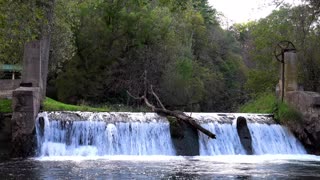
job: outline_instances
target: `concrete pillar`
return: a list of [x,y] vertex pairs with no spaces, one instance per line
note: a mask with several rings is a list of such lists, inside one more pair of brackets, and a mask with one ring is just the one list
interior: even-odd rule
[[50,36],[45,36],[41,39],[40,43],[41,47],[41,70],[42,84],[43,88],[41,92],[42,98],[43,99],[45,98],[46,94],[47,79],[48,69],[49,60],[50,48]]
[[40,41],[31,41],[33,42],[26,43],[24,50],[23,64],[22,77],[22,83],[25,84],[31,84],[32,87],[40,87],[40,90],[42,90],[43,84],[42,85],[41,64],[41,54],[40,47],[41,49]]
[[285,92],[292,91],[297,91],[298,89],[298,84],[297,80],[298,78],[298,74],[297,65],[298,67],[297,55],[295,52],[287,52],[284,54],[285,68]]
[[199,142],[198,131],[194,129],[191,125],[184,122],[177,122],[173,123],[170,124],[170,129],[172,141],[176,151],[176,155],[183,156],[197,156],[200,154],[199,149]]
[[27,157],[33,155],[35,152],[34,148],[36,147],[35,142],[36,144],[34,133],[35,135],[35,120],[40,108],[40,87],[21,87],[13,91],[12,105],[13,107],[13,114],[11,122],[12,130],[12,141],[11,139],[12,144],[11,157]]
[[[281,99],[282,95],[282,89],[283,84],[282,80],[283,78],[282,76],[284,75],[284,98],[286,97],[286,93],[292,91],[298,91],[298,71],[297,67],[298,65],[297,56],[295,52],[285,52],[284,55],[284,66],[281,63],[280,74],[279,86],[277,87],[276,88],[277,93]],[[283,71],[283,67],[284,69],[284,74],[282,73]]]
[[33,155],[35,153],[34,148],[36,147],[35,134],[35,123],[36,117],[40,109],[40,105],[43,98],[42,94],[45,87],[43,86],[42,69],[42,63],[41,58],[43,53],[41,49],[41,41],[35,41],[26,43],[24,51],[22,79],[21,87],[13,91],[12,104],[13,112],[11,124],[12,130],[12,144],[11,157],[25,157]]

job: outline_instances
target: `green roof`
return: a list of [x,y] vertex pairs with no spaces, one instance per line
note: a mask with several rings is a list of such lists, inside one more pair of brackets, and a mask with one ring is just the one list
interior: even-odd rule
[[1,64],[3,65],[0,65],[0,70],[3,71],[12,71],[10,72],[15,71],[15,72],[18,71],[22,71],[22,66],[18,65],[5,64]]

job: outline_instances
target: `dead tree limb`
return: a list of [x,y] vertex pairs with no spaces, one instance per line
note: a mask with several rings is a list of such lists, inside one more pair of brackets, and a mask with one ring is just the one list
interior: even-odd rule
[[160,99],[156,93],[154,92],[152,84],[150,87],[151,93],[155,98],[161,107],[162,108],[159,108],[150,103],[147,97],[147,73],[145,70],[144,77],[144,87],[145,85],[144,93],[145,94],[140,97],[134,96],[128,91],[127,90],[128,95],[137,100],[143,100],[147,107],[148,107],[153,110],[152,111],[166,116],[170,116],[174,117],[178,120],[184,121],[185,122],[192,126],[194,128],[198,130],[206,135],[210,138],[215,139],[216,137],[216,135],[212,133],[208,130],[204,128],[198,124],[196,119],[192,117],[187,115],[183,112],[179,111],[175,111],[167,110],[160,100]]
[[153,89],[153,85],[150,85],[151,92],[153,96],[154,96],[161,107],[162,109],[166,109],[160,100],[160,99],[154,91]]

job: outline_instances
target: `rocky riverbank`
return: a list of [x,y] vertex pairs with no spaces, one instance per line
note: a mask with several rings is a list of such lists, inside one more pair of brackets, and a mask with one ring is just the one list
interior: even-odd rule
[[288,91],[286,99],[288,103],[302,113],[302,119],[300,122],[296,122],[288,121],[286,124],[289,128],[303,144],[309,153],[312,154],[320,155],[320,94],[315,92],[297,91],[289,92]]

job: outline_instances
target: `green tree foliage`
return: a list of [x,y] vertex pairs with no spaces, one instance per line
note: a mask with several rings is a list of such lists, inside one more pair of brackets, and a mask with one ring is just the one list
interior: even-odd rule
[[0,62],[6,64],[21,64],[23,55],[23,51],[24,45],[27,41],[38,40],[42,38],[46,35],[50,34],[52,26],[50,16],[53,9],[55,0],[31,0],[23,1],[1,0],[0,3],[0,9],[1,13],[0,18]]
[[319,32],[318,18],[314,11],[306,5],[291,7],[287,5],[282,5],[279,10],[275,10],[268,16],[258,21],[236,26],[234,28],[235,35],[241,44],[244,61],[250,68],[248,75],[248,80],[246,83],[246,87],[254,97],[265,92],[274,92],[277,83],[280,75],[279,70],[280,64],[275,60],[273,52],[278,42],[284,40],[288,40],[293,42],[298,50],[298,54],[300,66],[299,83],[304,86],[305,90],[319,91],[319,76],[315,76],[319,72],[319,51],[315,50],[318,45]]
[[[153,1],[141,0],[137,1],[131,0],[88,0],[78,3],[70,1],[58,1],[56,11],[60,16],[56,20],[60,22],[55,40],[58,47],[60,43],[69,50],[62,49],[55,55],[57,64],[52,81],[56,85],[59,99],[66,102],[78,103],[84,101],[99,103],[130,103],[126,91],[127,90],[134,94],[142,93],[144,88],[141,75],[147,70],[148,74],[148,83],[154,85],[156,91],[162,98],[165,105],[186,110],[222,111],[234,108],[242,99],[241,88],[245,79],[244,70],[240,55],[239,46],[232,33],[222,30],[216,18],[216,11],[209,6],[207,0],[167,1],[157,0]],[[227,103],[222,103],[228,99]],[[64,52],[73,52],[69,54]]]
[[0,62],[5,63],[15,64],[19,64],[21,61],[23,53],[23,47],[25,42],[32,40],[37,39],[41,33],[42,23],[44,23],[44,12],[40,4],[34,0],[26,1],[18,1],[2,0],[0,3],[0,9],[1,13],[0,18]]

